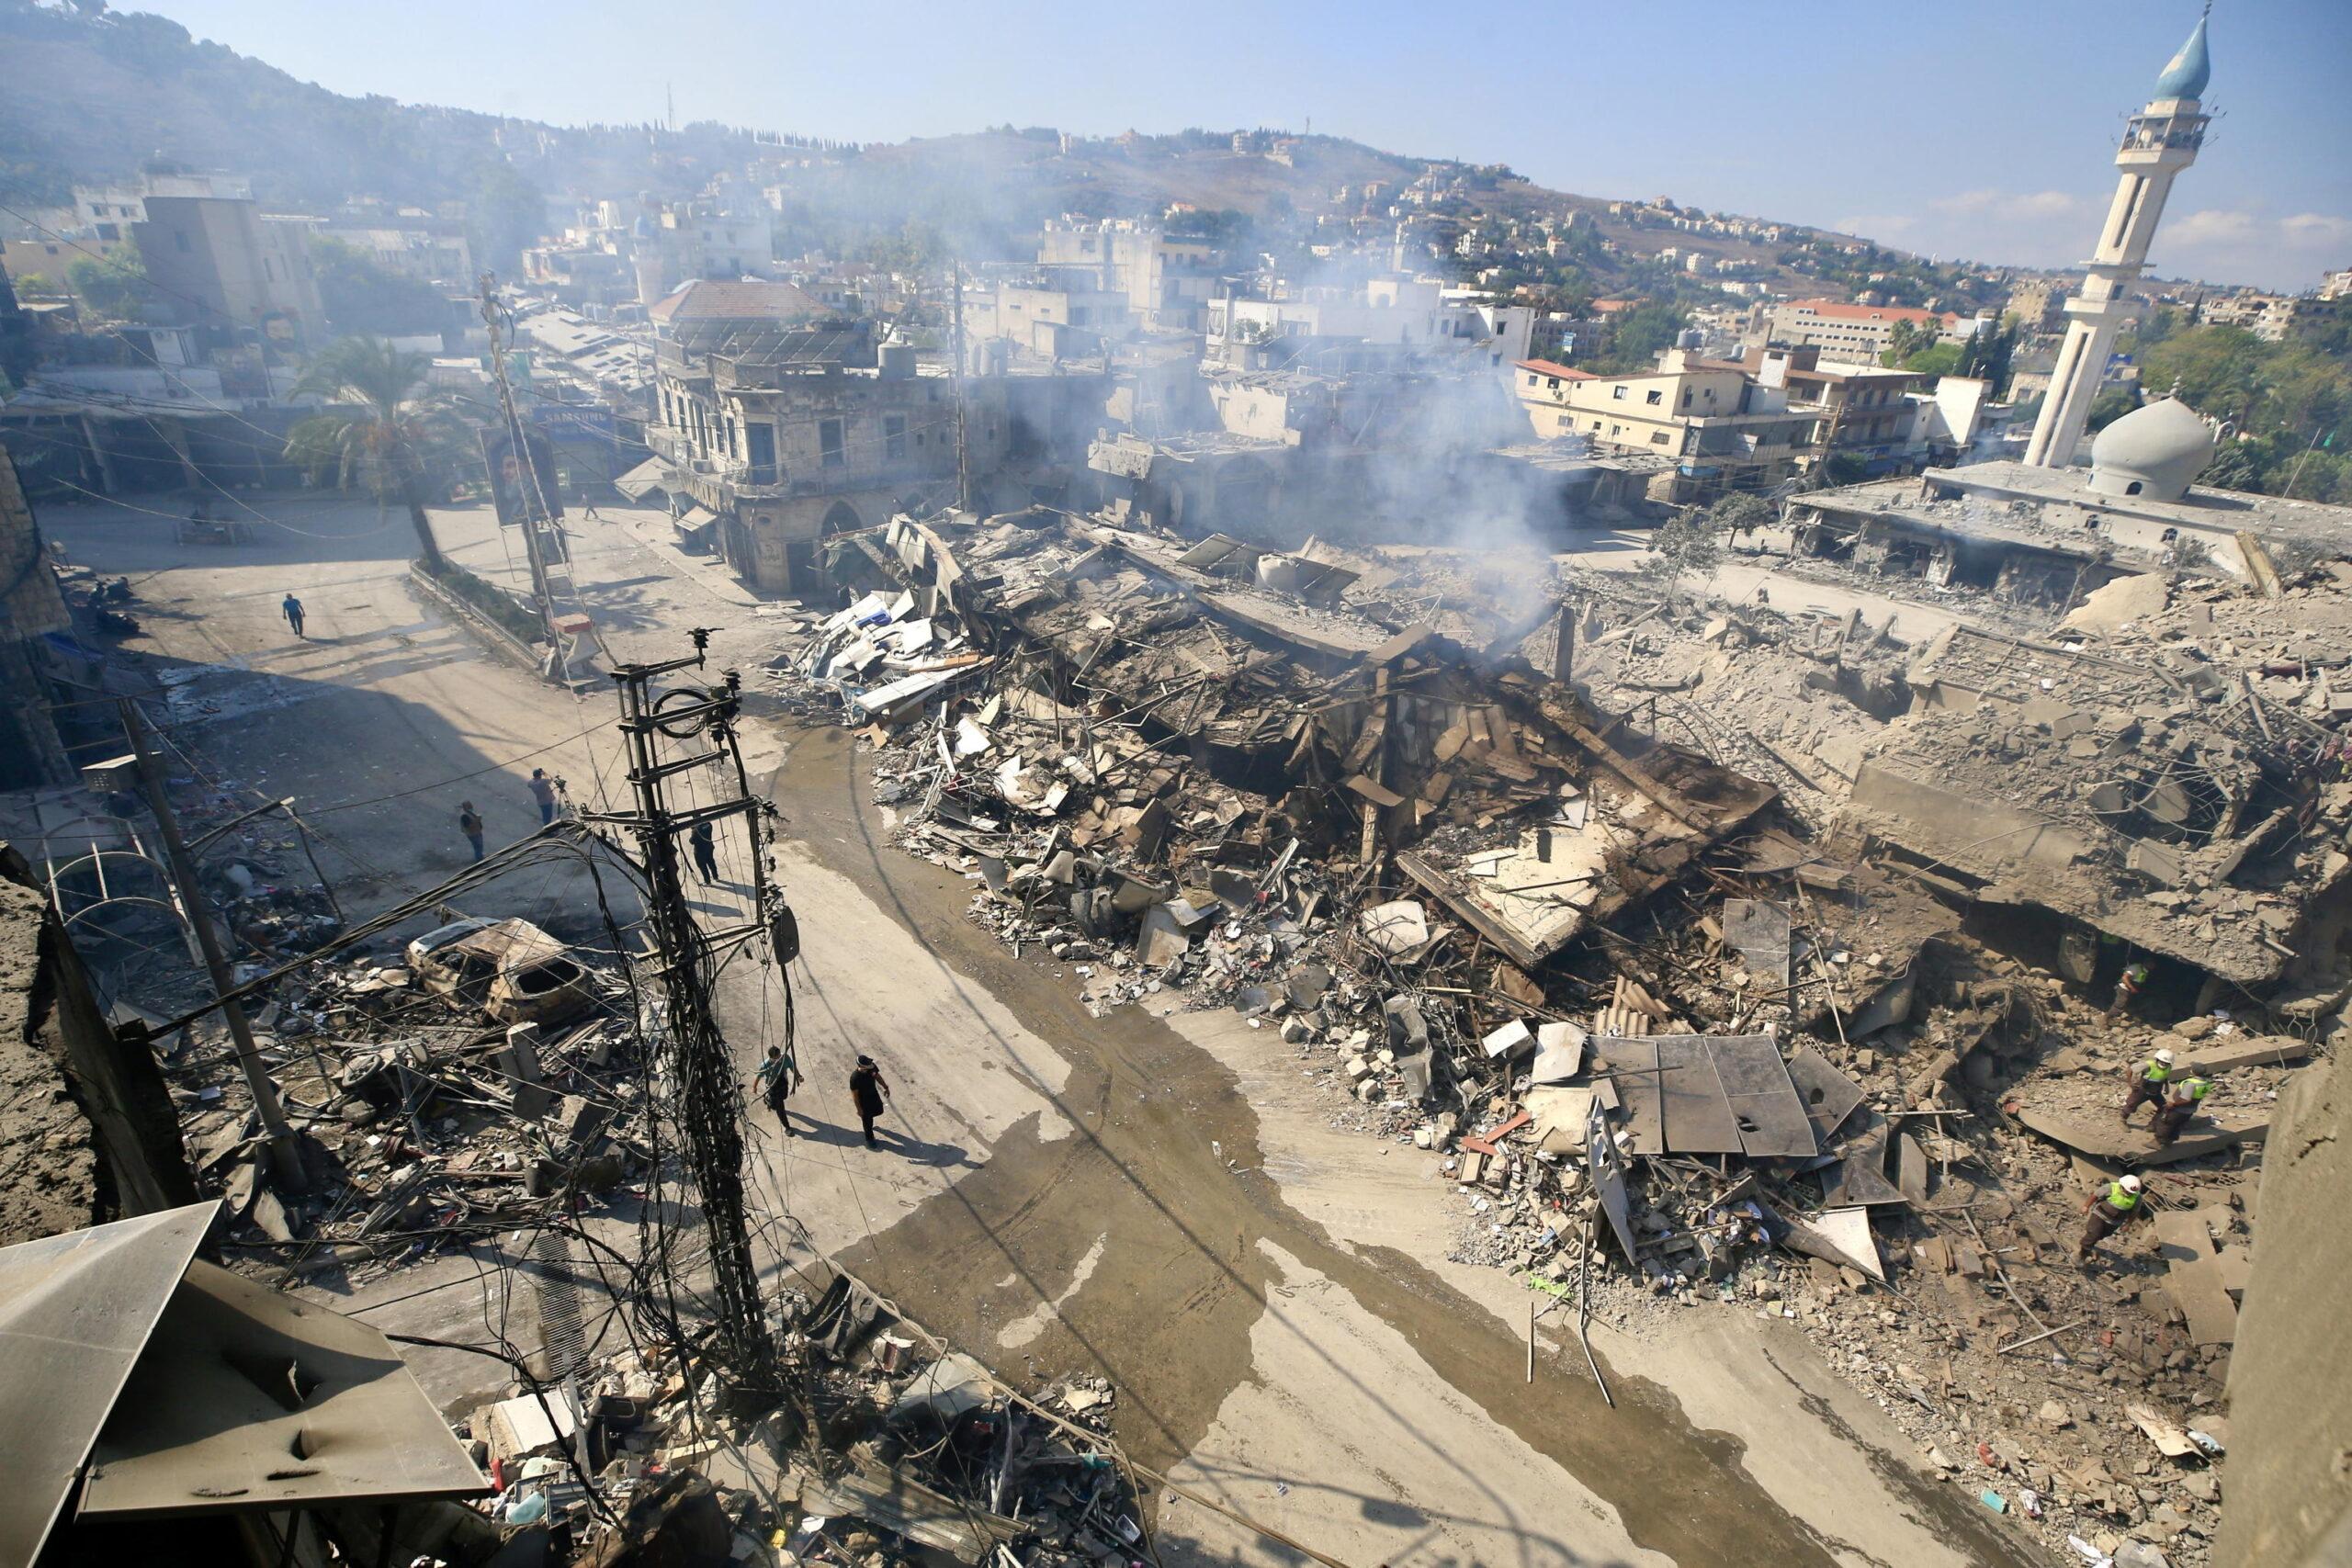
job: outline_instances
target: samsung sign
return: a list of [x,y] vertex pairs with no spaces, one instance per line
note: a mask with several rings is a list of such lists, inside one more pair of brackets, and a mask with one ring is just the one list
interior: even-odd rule
[[616,438],[617,431],[614,415],[608,408],[542,404],[529,410],[526,417],[531,426],[555,439],[588,437],[610,441]]

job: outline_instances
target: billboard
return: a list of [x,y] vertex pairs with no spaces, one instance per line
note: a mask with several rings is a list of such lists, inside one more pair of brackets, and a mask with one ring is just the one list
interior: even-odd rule
[[618,440],[616,423],[612,410],[599,406],[542,404],[528,411],[527,417],[534,427],[559,440],[582,438],[611,442]]
[[[553,445],[546,434],[527,432],[523,438],[523,453],[517,453],[512,431],[502,427],[483,431],[481,439],[496,515],[501,525],[518,525],[537,515],[555,519],[564,515]],[[535,488],[531,473],[537,475]],[[530,467],[524,467],[526,454]]]

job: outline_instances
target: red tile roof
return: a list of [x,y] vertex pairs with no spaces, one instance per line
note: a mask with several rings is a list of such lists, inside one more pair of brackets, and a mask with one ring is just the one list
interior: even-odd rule
[[1594,373],[1575,368],[1555,362],[1540,359],[1527,359],[1515,362],[1520,368],[1555,378],[1578,380],[1600,378]]

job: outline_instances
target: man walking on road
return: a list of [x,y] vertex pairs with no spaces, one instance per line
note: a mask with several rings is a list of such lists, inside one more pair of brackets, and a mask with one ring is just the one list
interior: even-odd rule
[[478,814],[473,803],[469,800],[462,802],[458,820],[460,829],[471,846],[473,862],[480,864],[485,857],[483,821]]
[[786,1100],[805,1080],[793,1058],[777,1046],[771,1045],[756,1075],[763,1100],[780,1122],[786,1136],[794,1135],[786,1112]]
[[890,1094],[889,1088],[872,1057],[861,1055],[850,1078],[850,1087],[854,1108],[862,1122],[865,1142],[867,1147],[878,1147],[875,1134],[875,1120],[883,1113]]
[[304,639],[305,608],[300,600],[289,591],[282,602],[281,611],[298,639]]
[[553,781],[549,779],[544,769],[535,768],[528,783],[530,793],[539,810],[540,820],[543,826],[551,824],[555,818],[557,802]]
[[690,840],[694,861],[701,882],[707,885],[718,880],[715,852],[714,831],[707,820],[695,822],[690,830]]

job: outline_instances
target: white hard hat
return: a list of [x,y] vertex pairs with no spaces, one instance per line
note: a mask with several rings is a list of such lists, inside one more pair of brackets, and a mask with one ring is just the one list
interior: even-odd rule
[[2125,1175],[2120,1179],[2119,1184],[2125,1191],[2136,1193],[2142,1190],[2142,1179],[2135,1175]]
[[2157,1049],[2153,1055],[2153,1060],[2166,1066],[2172,1065],[2175,1059],[2172,1052],[2168,1049]]

